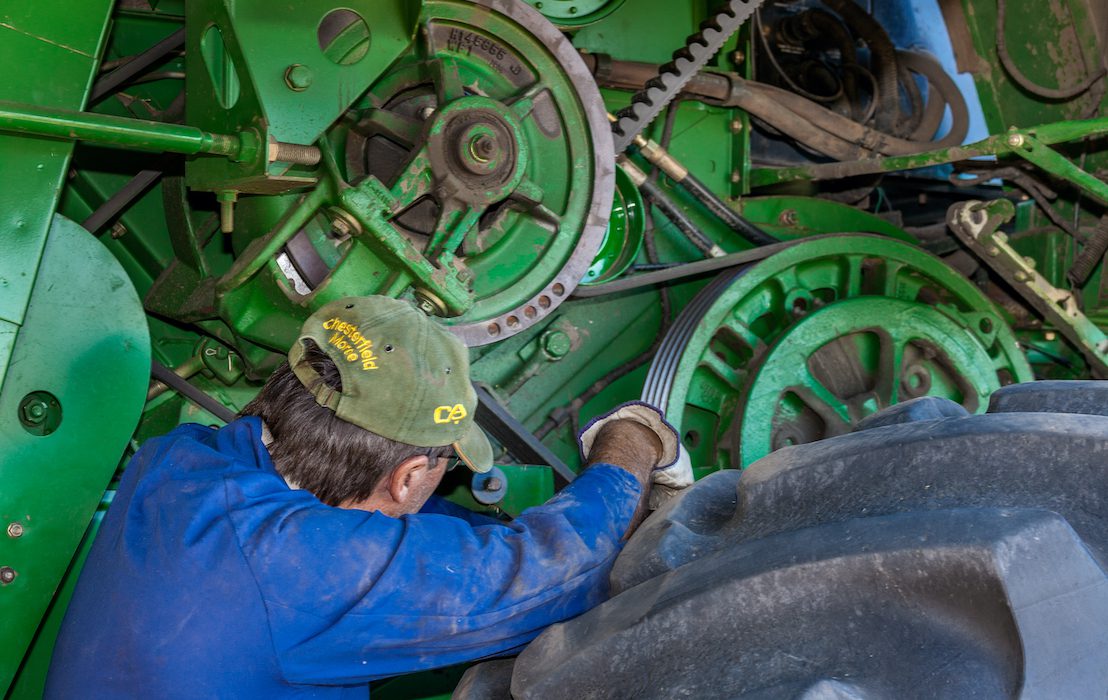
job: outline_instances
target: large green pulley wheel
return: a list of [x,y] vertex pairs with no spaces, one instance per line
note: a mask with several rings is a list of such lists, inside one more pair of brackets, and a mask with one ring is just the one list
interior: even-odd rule
[[661,407],[679,431],[699,475],[722,468],[742,468],[777,449],[849,432],[860,420],[882,408],[919,396],[937,396],[954,400],[972,412],[984,412],[989,394],[1004,385],[1032,379],[1031,370],[1013,335],[988,299],[971,283],[931,255],[903,242],[870,236],[845,235],[802,242],[750,268],[721,274],[690,303],[666,335],[648,373],[642,399]]
[[[588,270],[601,244],[611,211],[615,172],[611,156],[611,132],[597,87],[572,46],[548,21],[524,3],[425,1],[412,50],[371,87],[341,132],[340,161],[352,183],[372,174],[390,187],[409,184],[420,192],[393,222],[418,250],[432,258],[445,248],[463,262],[471,275],[472,308],[444,322],[471,347],[501,340],[536,324],[566,299]],[[316,236],[313,245],[321,258],[336,258],[335,244]],[[364,269],[379,273],[372,261]],[[303,247],[292,256],[304,258]]]

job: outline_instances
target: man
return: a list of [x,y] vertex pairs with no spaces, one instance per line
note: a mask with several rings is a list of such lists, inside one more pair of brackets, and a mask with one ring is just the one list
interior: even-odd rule
[[367,680],[501,654],[519,648],[552,623],[580,614],[605,598],[607,575],[623,540],[642,517],[655,466],[674,462],[677,436],[651,408],[633,405],[591,425],[581,438],[589,466],[573,483],[548,502],[505,524],[431,497],[453,456],[478,472],[491,468],[493,450],[473,419],[476,400],[470,384],[466,349],[444,329],[404,302],[374,296],[329,303],[307,321],[286,365],[276,371],[240,418],[219,430],[188,424],[145,444],[128,467],[80,578],[60,632],[47,684],[48,697],[365,697]]

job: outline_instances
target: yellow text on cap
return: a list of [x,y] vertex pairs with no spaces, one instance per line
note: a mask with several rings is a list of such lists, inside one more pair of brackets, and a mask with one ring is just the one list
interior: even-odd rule
[[456,424],[467,416],[467,412],[465,408],[462,404],[456,404],[453,406],[439,406],[434,411],[433,417],[436,424],[443,424],[452,422]]

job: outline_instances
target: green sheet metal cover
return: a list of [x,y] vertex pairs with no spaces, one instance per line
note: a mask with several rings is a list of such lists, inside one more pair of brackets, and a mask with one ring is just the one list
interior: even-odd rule
[[40,622],[120,458],[141,412],[149,379],[150,345],[148,328],[138,295],[118,262],[93,236],[70,220],[55,215],[23,325],[17,334],[0,401],[0,481],[4,486],[0,496],[0,619],[4,619],[5,643],[0,646],[0,687],[7,688]]

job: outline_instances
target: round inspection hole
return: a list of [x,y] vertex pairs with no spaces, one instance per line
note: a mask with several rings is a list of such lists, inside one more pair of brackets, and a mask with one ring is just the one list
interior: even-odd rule
[[513,315],[514,316],[510,316],[506,319],[506,323],[509,328],[517,328],[520,324],[518,317]]
[[543,295],[538,298],[538,303],[541,308],[546,309],[550,308],[552,303],[550,297]]
[[555,283],[551,289],[554,295],[561,297],[565,294],[565,287],[560,283]]
[[501,329],[499,324],[495,323],[490,323],[487,327],[487,331],[490,336],[495,337],[501,334]]
[[368,53],[371,41],[369,26],[361,15],[351,9],[335,9],[325,15],[319,25],[317,32],[318,45],[325,56],[334,63],[340,65],[352,65],[362,60]]
[[534,319],[537,315],[537,310],[532,306],[527,306],[524,310],[524,316],[529,319]]

